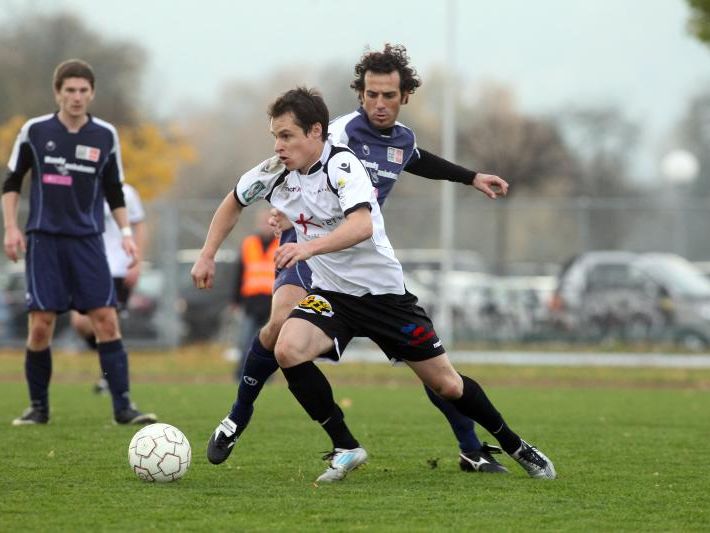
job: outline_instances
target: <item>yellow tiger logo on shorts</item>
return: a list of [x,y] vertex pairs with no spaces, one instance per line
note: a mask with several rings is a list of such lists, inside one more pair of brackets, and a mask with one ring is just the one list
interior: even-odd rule
[[309,313],[322,315],[330,318],[334,313],[331,304],[326,299],[319,295],[309,295],[298,304],[297,308]]

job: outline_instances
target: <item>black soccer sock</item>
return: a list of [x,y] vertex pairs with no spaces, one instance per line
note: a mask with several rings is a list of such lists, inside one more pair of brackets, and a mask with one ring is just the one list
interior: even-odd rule
[[426,393],[430,400],[442,413],[446,418],[458,442],[460,448],[462,452],[473,452],[481,449],[482,445],[475,432],[474,427],[474,423],[472,419],[464,415],[450,402],[437,395],[428,387],[424,386]]
[[237,398],[228,417],[237,425],[237,436],[242,433],[250,421],[254,408],[254,404],[268,378],[279,368],[273,351],[267,350],[261,343],[257,334],[254,339],[250,349],[245,356],[246,360],[244,365],[243,375],[239,381]]
[[109,342],[101,342],[97,345],[99,354],[100,362],[103,374],[108,383],[112,398],[114,413],[130,407],[128,362],[128,357],[121,339],[117,339]]
[[471,378],[462,375],[463,383],[463,394],[461,398],[450,401],[460,412],[476,421],[493,435],[499,442],[504,451],[512,455],[521,445],[521,438],[509,428],[501,415],[492,404],[479,384]]
[[306,362],[290,368],[282,369],[288,383],[289,389],[311,418],[320,423],[332,440],[333,448],[353,449],[360,445],[351,433],[346,425],[342,411],[335,402],[330,384],[324,375],[313,362]]
[[26,348],[25,369],[25,373],[28,386],[31,403],[34,408],[48,411],[48,389],[51,377],[52,369],[51,347],[43,350],[35,351]]

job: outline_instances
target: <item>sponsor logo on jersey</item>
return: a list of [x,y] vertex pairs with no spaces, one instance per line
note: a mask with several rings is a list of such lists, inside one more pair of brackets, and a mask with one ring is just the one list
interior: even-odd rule
[[403,158],[404,153],[402,149],[391,147],[387,147],[387,159],[389,162],[393,162],[398,164],[402,164]]
[[331,304],[326,299],[319,295],[315,294],[313,295],[309,295],[298,304],[298,309],[308,313],[321,315],[327,317],[332,317],[334,314]]
[[98,162],[100,157],[101,151],[99,148],[92,147],[84,145],[77,145],[75,152],[75,158],[94,162]]
[[248,189],[244,194],[244,199],[247,204],[251,203],[266,187],[262,182],[254,182]]
[[365,156],[369,156],[370,154],[370,149],[368,145],[364,144],[362,146],[362,151]]
[[54,185],[67,186],[71,186],[73,182],[73,179],[71,175],[49,174],[42,174],[42,182],[46,184]]
[[310,216],[307,220],[304,214],[300,212],[299,218],[293,221],[295,224],[299,224],[303,226],[303,231],[304,235],[308,235],[308,225],[321,228],[322,226],[319,224],[312,222],[313,216]]
[[347,182],[347,181],[344,177],[340,177],[339,179],[338,177],[337,184],[338,188],[344,187]]
[[46,151],[51,152],[55,150],[56,148],[56,144],[54,141],[50,140],[46,143],[45,147]]
[[342,162],[338,167],[341,171],[342,170],[347,173],[350,173],[350,163],[346,162]]

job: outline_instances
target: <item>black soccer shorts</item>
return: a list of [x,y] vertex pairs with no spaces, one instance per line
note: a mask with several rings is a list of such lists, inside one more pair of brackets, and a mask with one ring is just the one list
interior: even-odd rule
[[377,344],[390,359],[410,361],[423,361],[445,353],[444,348],[433,327],[431,320],[423,309],[417,305],[418,298],[407,291],[402,295],[389,294],[356,296],[313,288],[291,313],[290,317],[301,318],[315,325],[335,342],[335,350],[322,356],[339,360],[345,348],[353,337],[367,337]]

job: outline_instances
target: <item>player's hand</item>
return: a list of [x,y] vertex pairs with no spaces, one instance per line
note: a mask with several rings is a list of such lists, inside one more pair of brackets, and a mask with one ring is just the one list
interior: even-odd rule
[[137,263],[138,249],[136,244],[132,236],[123,236],[122,241],[122,247],[126,254],[131,258],[131,262],[128,266],[129,269],[134,267]]
[[293,226],[287,216],[273,207],[270,211],[270,216],[268,220],[269,224],[272,228],[276,237],[280,237],[281,233]]
[[23,233],[16,227],[6,229],[4,237],[4,250],[7,257],[15,263],[20,258],[20,251],[23,255],[26,251],[26,245]]
[[124,284],[130,289],[134,288],[137,285],[141,270],[139,261],[136,261],[135,265],[127,270],[126,275],[124,279]]
[[288,268],[292,267],[299,261],[311,258],[313,254],[308,251],[307,243],[286,243],[278,248],[275,253],[275,264],[277,269]]
[[191,274],[194,286],[199,289],[209,289],[213,287],[215,267],[215,263],[214,259],[205,258],[200,256],[191,269]]
[[491,199],[495,199],[500,196],[503,197],[507,195],[508,188],[509,186],[507,182],[498,176],[489,174],[477,173],[473,181],[472,185]]

